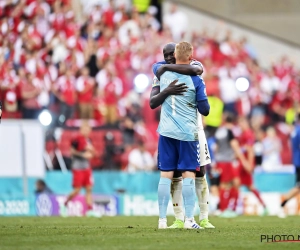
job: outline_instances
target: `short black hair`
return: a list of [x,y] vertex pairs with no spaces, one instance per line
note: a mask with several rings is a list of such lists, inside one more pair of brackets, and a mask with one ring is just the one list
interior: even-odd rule
[[176,44],[177,43],[169,42],[171,43],[167,43],[163,48],[163,51],[167,50],[165,49],[175,50]]
[[46,187],[46,184],[44,180],[40,179],[38,179],[36,183],[44,187]]

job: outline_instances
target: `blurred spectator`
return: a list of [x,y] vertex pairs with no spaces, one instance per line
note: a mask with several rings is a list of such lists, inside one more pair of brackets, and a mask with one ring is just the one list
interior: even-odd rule
[[35,184],[36,186],[36,188],[35,193],[38,194],[51,194],[53,193],[51,189],[47,186],[44,180],[40,179],[38,179]]
[[272,96],[273,96],[275,92],[279,90],[280,83],[279,78],[274,75],[274,71],[271,69],[266,72],[266,73],[262,78],[260,82],[260,87],[264,94],[263,101],[264,103],[268,104],[271,102]]
[[120,43],[124,46],[129,46],[136,43],[138,41],[141,34],[140,33],[139,21],[139,17],[138,13],[136,13],[132,12],[130,18],[129,16],[129,20],[125,21],[120,27],[118,34],[118,39],[119,37]]
[[137,122],[142,120],[141,107],[138,103],[133,103],[128,107],[127,108],[127,114],[126,114],[134,123],[138,123]]
[[232,74],[230,63],[231,62],[227,61],[226,62],[225,66],[220,68],[219,71],[219,79],[220,77],[219,85],[221,96],[222,101],[223,99],[224,105],[224,111],[235,114],[237,114],[236,105],[236,103],[239,97],[239,93],[235,85],[235,80],[232,76],[231,74]]
[[290,125],[294,123],[296,121],[296,117],[300,112],[300,108],[297,103],[294,106],[288,109],[285,115],[285,119],[286,123]]
[[266,137],[264,138],[262,142],[263,146],[263,153],[262,166],[265,171],[270,171],[274,169],[279,168],[281,165],[281,156],[280,158],[281,144],[280,139],[276,136],[276,132],[274,128],[272,127],[268,127],[266,133]]
[[141,109],[139,105],[135,103],[127,107],[127,111],[126,114],[121,121],[120,126],[123,135],[123,139],[125,146],[130,148],[134,143],[137,138],[142,138],[145,134],[145,128],[143,123],[142,122]]
[[254,47],[249,43],[246,37],[242,37],[240,41],[240,43],[243,49],[252,59],[256,59],[257,58],[257,54]]
[[143,141],[139,141],[137,147],[130,152],[128,158],[129,159],[128,170],[129,172],[144,171],[153,171],[155,167],[155,162],[152,155],[146,149]]
[[22,84],[21,88],[22,106],[22,114],[24,119],[36,119],[41,111],[41,107],[38,101],[38,96],[40,95],[41,91],[40,80],[33,75],[35,74],[29,73],[28,72],[26,81]]
[[20,89],[20,85],[18,79],[18,78],[14,70],[9,71],[6,76],[3,80],[1,85],[0,86],[1,91],[3,91],[4,95],[4,102],[5,110],[10,113],[16,112],[18,108],[18,101],[20,93],[19,94]]
[[145,18],[146,26],[151,28],[152,29],[157,32],[158,31],[160,30],[161,26],[159,22],[155,17],[155,14],[156,16],[158,10],[157,9],[156,7],[152,6],[150,6],[146,14]]
[[133,0],[133,4],[137,11],[139,11],[141,13],[145,13],[147,10],[151,2],[150,0]]
[[104,138],[104,149],[103,160],[104,164],[102,167],[102,169],[113,170],[120,170],[121,165],[119,157],[123,152],[124,151],[122,146],[120,146],[116,145],[114,134],[111,132],[107,132]]
[[123,136],[123,140],[125,145],[128,146],[132,146],[134,142],[135,135],[134,124],[135,124],[133,120],[129,117],[127,116],[123,118],[120,125]]
[[93,108],[91,100],[93,99],[94,88],[95,82],[93,78],[89,76],[89,70],[86,66],[81,70],[81,74],[79,78],[77,79],[76,84],[76,88],[78,92],[79,115],[80,120],[81,119],[92,119],[93,117]]
[[117,122],[118,118],[118,102],[123,90],[122,81],[116,75],[116,70],[114,66],[111,62],[107,62],[104,69],[100,71],[96,77],[97,81],[99,85],[99,93],[100,95],[104,100],[106,108],[105,120],[107,124],[112,125],[113,125]]
[[211,108],[210,115],[205,117],[204,118],[204,119],[207,131],[209,133],[208,137],[213,136],[218,127],[222,124],[222,120],[224,107],[224,104],[221,99],[216,96],[209,96],[208,99]]
[[257,166],[261,166],[262,164],[263,159],[263,155],[264,147],[263,148],[264,131],[262,129],[258,129],[255,133],[254,153],[255,155],[255,165]]
[[99,70],[98,64],[97,61],[97,43],[92,39],[88,39],[87,44],[85,49],[84,54],[86,65],[89,69],[90,75],[91,77],[95,77],[97,74]]
[[59,77],[56,82],[54,86],[53,91],[56,96],[60,101],[60,114],[58,120],[58,125],[64,125],[67,120],[73,116],[76,100],[75,78],[71,69],[67,67],[65,74],[65,75]]
[[106,108],[104,100],[98,95],[94,95],[92,102],[93,114],[93,118],[100,124],[104,124],[104,117],[107,111]]
[[170,28],[173,38],[174,43],[175,42],[178,42],[184,38],[185,33],[187,29],[188,23],[188,19],[185,13],[181,11],[179,11],[176,4],[172,4],[171,6],[170,13],[167,14],[164,18],[164,25],[169,28]]

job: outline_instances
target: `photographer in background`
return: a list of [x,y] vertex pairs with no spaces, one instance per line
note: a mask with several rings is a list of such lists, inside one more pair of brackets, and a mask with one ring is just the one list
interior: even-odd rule
[[155,168],[155,162],[150,152],[146,150],[144,142],[140,139],[137,143],[137,147],[132,150],[129,154],[128,159],[129,164],[128,165],[128,172],[147,171],[153,171]]
[[124,151],[124,149],[123,147],[116,144],[116,142],[114,134],[111,132],[107,132],[104,137],[105,149],[102,158],[103,162],[102,169],[109,170],[119,170],[121,167],[120,159],[121,155]]
[[36,188],[35,193],[38,194],[50,194],[54,193],[52,191],[47,185],[44,180],[40,179],[38,179],[35,184],[36,186]]

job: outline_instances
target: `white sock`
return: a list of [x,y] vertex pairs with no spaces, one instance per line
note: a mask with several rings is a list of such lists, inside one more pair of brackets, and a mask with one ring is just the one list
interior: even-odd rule
[[182,186],[183,180],[182,182],[182,177],[177,177],[179,178],[174,178],[172,179],[171,190],[172,201],[175,218],[178,220],[184,221],[183,205],[182,190]]
[[199,220],[208,219],[208,215],[209,199],[209,190],[206,178],[206,176],[202,177],[197,177],[195,180],[195,184],[196,192],[198,199],[200,210]]

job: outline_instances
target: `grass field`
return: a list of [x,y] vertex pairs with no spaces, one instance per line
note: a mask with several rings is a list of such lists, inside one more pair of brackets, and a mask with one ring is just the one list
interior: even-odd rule
[[[216,227],[216,229],[204,230],[157,230],[157,217],[104,217],[99,219],[93,218],[62,218],[52,217],[43,218],[39,217],[5,218],[0,218],[0,250],[15,249],[33,249],[37,250],[52,249],[57,249],[61,250],[68,249],[80,250],[87,249],[130,250],[137,249],[141,250],[146,249],[160,250],[168,249],[173,250],[178,249],[182,250],[197,249],[291,249],[300,249],[300,242],[282,243],[261,243],[261,235],[294,235],[296,240],[300,234],[300,217],[290,217],[286,219],[279,219],[275,217],[251,217],[245,216],[232,219],[224,219],[212,217],[211,221]],[[169,224],[171,224],[173,218],[169,218]]]

